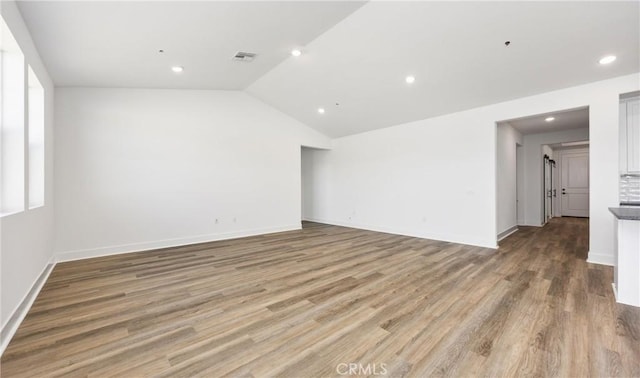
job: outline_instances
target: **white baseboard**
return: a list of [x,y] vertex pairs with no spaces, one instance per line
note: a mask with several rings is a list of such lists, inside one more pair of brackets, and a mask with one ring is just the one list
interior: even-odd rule
[[298,230],[301,228],[301,224],[295,224],[285,226],[257,229],[245,230],[233,232],[214,234],[209,234],[190,237],[161,240],[157,241],[136,243],[81,250],[59,252],[55,254],[55,262],[64,262],[104,256],[137,252],[142,252],[156,249],[183,246],[187,245],[246,237],[287,231]]
[[588,256],[587,262],[597,264],[610,266],[614,266],[614,258],[613,254],[605,254],[593,252],[594,251],[589,251]]
[[513,226],[506,230],[498,234],[497,239],[499,241],[500,241],[506,238],[514,233],[518,231],[518,226],[516,225],[517,226]]
[[539,228],[544,226],[540,224],[539,224],[524,222],[518,222],[518,226],[534,227],[538,227]]
[[498,248],[497,244],[485,242],[478,240],[464,240],[460,237],[456,235],[436,235],[423,233],[419,233],[380,226],[369,225],[365,224],[353,223],[314,218],[304,219],[307,221],[339,226],[366,230],[393,234],[413,237],[448,242],[494,249]]
[[9,317],[6,323],[2,325],[2,328],[0,332],[0,356],[3,354],[10,341],[15,334],[33,304],[56,264],[53,257],[47,264],[38,276],[28,292],[25,295]]

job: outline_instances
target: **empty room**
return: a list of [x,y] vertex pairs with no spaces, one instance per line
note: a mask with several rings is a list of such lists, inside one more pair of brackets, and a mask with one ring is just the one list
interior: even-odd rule
[[622,1],[118,1],[1,0],[0,51],[0,376],[5,377],[523,377],[640,377],[640,1]]

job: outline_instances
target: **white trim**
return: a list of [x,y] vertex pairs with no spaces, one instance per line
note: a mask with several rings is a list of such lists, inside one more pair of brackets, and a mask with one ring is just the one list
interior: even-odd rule
[[9,216],[21,213],[25,211],[24,209],[22,210],[18,210],[12,211],[1,213],[0,214],[0,218]]
[[55,262],[64,262],[84,259],[105,256],[136,252],[143,252],[156,249],[181,246],[230,239],[259,235],[280,232],[296,230],[301,229],[301,224],[295,224],[277,227],[247,230],[224,233],[199,235],[191,237],[170,239],[155,241],[127,244],[89,249],[58,252],[55,255]]
[[518,231],[518,227],[519,226],[515,225],[504,231],[498,234],[497,239],[498,242],[504,239]]
[[48,279],[56,264],[54,258],[51,258],[47,264],[31,286],[30,290],[27,292],[8,318],[6,323],[2,325],[2,328],[0,332],[0,356],[3,354],[10,341],[15,334],[24,319],[35,301],[42,288]]
[[616,300],[617,303],[618,301],[617,291],[616,286],[614,281],[611,285],[612,285],[612,288],[615,300]]
[[522,221],[524,222],[519,222],[518,225],[519,226],[533,227],[537,227],[539,228],[544,227],[544,224],[534,223],[526,221]]
[[461,242],[460,239],[463,236],[455,235],[437,235],[399,230],[382,226],[371,225],[328,220],[324,219],[310,218],[305,218],[306,221],[314,222],[345,227],[372,231],[413,237],[447,242],[481,247],[493,249],[498,249],[497,244],[488,243],[481,241],[475,240],[467,242]]
[[610,266],[614,266],[614,257],[612,254],[608,254],[596,253],[591,251],[588,253],[588,257],[587,262],[590,263]]

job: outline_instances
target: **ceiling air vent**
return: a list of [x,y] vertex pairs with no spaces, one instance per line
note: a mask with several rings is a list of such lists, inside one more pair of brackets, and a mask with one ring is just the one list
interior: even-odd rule
[[233,58],[233,60],[237,61],[246,62],[250,62],[254,60],[256,56],[256,54],[255,53],[243,52],[237,52]]

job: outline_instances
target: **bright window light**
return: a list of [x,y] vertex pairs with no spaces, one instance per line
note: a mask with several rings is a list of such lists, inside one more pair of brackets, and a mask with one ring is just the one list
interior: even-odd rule
[[28,74],[28,134],[29,142],[28,146],[29,174],[29,193],[28,197],[30,210],[44,205],[45,183],[45,146],[44,123],[44,89],[31,67],[29,65]]
[[23,211],[25,206],[25,130],[25,105],[24,101],[25,83],[25,63],[24,56],[12,34],[3,19],[1,20],[0,33],[0,155],[0,215],[6,215]]

